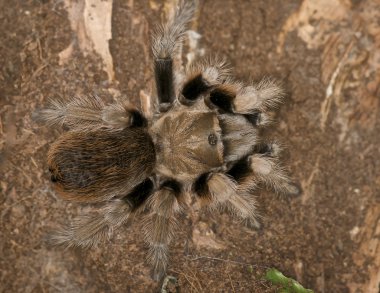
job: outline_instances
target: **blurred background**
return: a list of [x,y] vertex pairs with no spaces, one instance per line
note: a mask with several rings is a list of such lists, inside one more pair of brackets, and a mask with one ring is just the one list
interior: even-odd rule
[[[303,189],[303,196],[290,200],[282,199],[263,189],[257,193],[259,209],[264,218],[264,228],[260,231],[251,231],[226,214],[212,214],[202,210],[195,210],[180,218],[181,228],[172,244],[169,274],[178,279],[178,292],[276,292],[275,288],[263,280],[265,269],[272,266],[317,292],[379,292],[380,274],[380,126],[379,109],[380,87],[380,0],[217,0],[200,0],[199,10],[184,48],[184,62],[215,54],[226,58],[231,63],[236,77],[247,82],[271,75],[284,81],[290,94],[278,115],[278,123],[266,134],[286,144],[287,150],[284,157],[291,172]],[[138,219],[117,231],[110,241],[88,251],[51,247],[46,244],[46,236],[59,225],[68,224],[77,214],[93,212],[94,207],[66,202],[57,197],[51,188],[46,161],[47,149],[62,131],[37,124],[30,114],[47,105],[50,98],[67,98],[80,95],[98,95],[107,101],[126,98],[139,106],[140,96],[152,94],[152,67],[150,45],[150,34],[154,24],[167,18],[176,0],[16,0],[0,1],[0,292],[157,292],[159,285],[151,280],[149,265],[145,263],[145,248]]]

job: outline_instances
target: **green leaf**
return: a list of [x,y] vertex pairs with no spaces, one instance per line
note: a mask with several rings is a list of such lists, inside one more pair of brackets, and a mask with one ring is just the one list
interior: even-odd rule
[[278,291],[281,293],[314,293],[313,291],[309,289],[305,289],[300,283],[293,279],[285,276],[279,271],[277,269],[271,268],[266,272],[265,279],[269,281],[275,285],[279,285],[283,287]]
[[293,292],[296,293],[306,293],[310,292],[310,291],[304,288],[301,284],[296,281],[292,279],[291,282],[291,287],[290,285],[291,291],[293,293]]
[[289,279],[286,277],[279,271],[277,269],[271,268],[266,272],[265,279],[277,285],[287,286],[289,282]]

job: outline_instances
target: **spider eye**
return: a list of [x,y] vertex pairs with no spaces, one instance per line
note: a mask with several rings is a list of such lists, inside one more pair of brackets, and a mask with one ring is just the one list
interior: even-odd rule
[[217,136],[214,134],[210,134],[208,137],[208,141],[210,145],[216,145],[218,140]]

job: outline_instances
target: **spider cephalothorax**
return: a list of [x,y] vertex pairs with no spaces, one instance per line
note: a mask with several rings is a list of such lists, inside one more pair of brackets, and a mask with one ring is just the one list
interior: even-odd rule
[[186,31],[185,26],[191,19],[195,9],[193,1],[182,1],[171,20],[156,31],[153,40],[154,69],[157,93],[156,99],[144,101],[143,113],[125,103],[106,105],[98,98],[79,98],[66,102],[53,102],[52,107],[41,112],[43,118],[51,124],[62,124],[69,130],[52,145],[48,154],[49,171],[58,193],[67,199],[83,202],[101,202],[105,205],[97,217],[83,217],[76,220],[70,228],[60,231],[54,237],[55,243],[70,246],[89,247],[108,235],[114,229],[126,222],[132,213],[141,213],[144,225],[145,238],[150,248],[148,258],[153,266],[156,277],[162,276],[166,269],[168,258],[167,248],[172,238],[177,214],[186,207],[187,197],[192,196],[201,201],[202,205],[225,208],[249,224],[256,225],[255,199],[252,192],[260,181],[282,194],[297,194],[299,191],[278,163],[279,146],[275,143],[264,143],[259,136],[259,129],[271,123],[270,111],[281,103],[284,95],[282,88],[273,80],[265,79],[258,83],[246,86],[239,82],[233,81],[224,62],[212,60],[190,64],[182,74],[174,61],[179,53],[180,43]]

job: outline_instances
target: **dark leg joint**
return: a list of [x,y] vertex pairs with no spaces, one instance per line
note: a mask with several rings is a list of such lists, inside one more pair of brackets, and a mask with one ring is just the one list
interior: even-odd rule
[[182,102],[186,105],[186,102],[190,104],[197,99],[201,95],[208,91],[211,88],[203,78],[201,73],[195,77],[187,82],[184,86],[181,92],[184,98]]
[[272,143],[261,143],[257,145],[256,145],[254,149],[254,153],[261,154],[269,157],[273,157],[275,151]]
[[131,125],[133,127],[146,127],[147,125],[147,121],[145,117],[139,112],[140,111],[135,110],[130,111],[130,112],[132,116],[132,120]]
[[196,180],[193,184],[192,188],[194,193],[195,193],[201,198],[205,198],[209,196],[209,189],[207,183],[210,173],[204,173],[196,179]]
[[178,196],[181,192],[182,187],[180,183],[178,181],[174,180],[167,180],[161,184],[161,188],[166,188],[173,191],[176,196]]
[[146,200],[153,192],[154,185],[151,179],[148,178],[141,183],[136,186],[130,193],[123,198],[124,201],[131,206],[132,211],[134,211],[142,205]]
[[205,101],[207,105],[209,108],[213,108],[217,107],[224,112],[231,113],[233,113],[232,104],[233,99],[235,98],[235,94],[225,89],[217,88],[213,90],[212,90],[209,96]]
[[261,120],[261,113],[259,111],[249,114],[244,114],[243,116],[251,123],[255,126],[258,126],[260,124]]
[[173,71],[173,59],[156,59],[155,62],[155,76],[158,98],[160,103],[170,103],[173,101],[175,93],[174,94]]
[[247,157],[246,157],[244,158],[243,158],[233,165],[231,168],[227,173],[230,176],[235,179],[235,181],[239,182],[239,179],[243,178],[251,171],[249,163],[247,159]]

